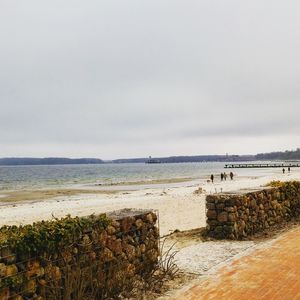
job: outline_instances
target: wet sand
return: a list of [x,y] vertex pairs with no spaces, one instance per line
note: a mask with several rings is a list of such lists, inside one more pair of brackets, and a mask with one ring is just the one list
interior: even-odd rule
[[32,202],[48,200],[52,198],[61,197],[66,197],[78,195],[91,194],[97,195],[100,194],[106,194],[106,195],[119,193],[117,192],[119,191],[109,190],[75,189],[49,189],[45,190],[37,190],[21,191],[5,192],[5,194],[0,195],[0,206],[6,205],[10,203],[15,204],[22,202]]
[[111,186],[123,186],[142,185],[161,184],[167,184],[178,183],[189,182],[193,180],[194,179],[190,177],[188,178],[174,178],[166,179],[148,180],[135,181],[127,182],[122,182],[106,184],[96,184],[96,186],[106,187]]

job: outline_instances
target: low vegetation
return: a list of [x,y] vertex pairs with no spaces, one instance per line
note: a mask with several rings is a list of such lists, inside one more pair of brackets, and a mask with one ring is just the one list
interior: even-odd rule
[[22,226],[4,226],[0,228],[0,299],[26,299],[53,300],[90,299],[94,300],[131,298],[142,299],[142,294],[157,293],[162,287],[168,278],[174,277],[176,272],[174,257],[170,250],[159,256],[159,233],[156,225],[157,215],[150,211],[140,211],[122,210],[114,214],[84,217],[55,219]]
[[273,188],[282,187],[284,184],[284,182],[276,180],[274,180],[266,184],[266,187],[275,187]]

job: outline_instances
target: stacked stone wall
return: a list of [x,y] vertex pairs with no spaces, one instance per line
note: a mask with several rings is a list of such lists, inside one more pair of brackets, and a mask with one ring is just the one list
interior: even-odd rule
[[271,226],[285,222],[300,216],[300,182],[288,182],[284,183],[277,183],[277,187],[272,187],[250,192],[230,194],[220,194],[208,195],[206,200],[207,216],[207,230],[210,237],[221,239],[244,239],[257,233],[267,230]]
[[157,215],[154,211],[142,211],[122,210],[111,214],[84,218],[74,218],[68,217],[61,220],[42,222],[20,228],[14,226],[1,228],[0,233],[0,300],[49,299],[100,299],[113,298],[125,288],[129,281],[138,276],[143,276],[151,272],[158,260],[158,249],[159,233],[156,225]]

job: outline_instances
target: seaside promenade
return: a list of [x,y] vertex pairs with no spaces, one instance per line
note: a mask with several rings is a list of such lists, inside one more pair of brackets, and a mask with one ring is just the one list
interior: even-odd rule
[[229,265],[219,270],[218,273],[198,283],[196,283],[188,289],[178,293],[172,300],[197,300],[216,299],[220,300],[224,299],[235,300],[249,299],[280,300],[284,299],[293,300],[300,299],[300,226],[278,237],[275,241],[265,248],[257,250],[248,255],[235,260]]

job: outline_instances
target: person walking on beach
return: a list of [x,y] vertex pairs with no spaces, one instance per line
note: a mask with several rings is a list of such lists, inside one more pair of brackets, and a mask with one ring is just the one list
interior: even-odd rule
[[221,181],[223,181],[224,177],[224,175],[225,174],[221,173]]
[[285,174],[285,168],[282,169],[283,174]]
[[233,180],[233,176],[234,176],[233,172],[230,172],[230,179]]
[[225,171],[224,173],[224,179],[226,182],[227,179],[227,175]]
[[288,171],[290,174],[291,169],[292,168],[288,167]]
[[214,175],[212,173],[210,177],[212,184],[214,181]]

